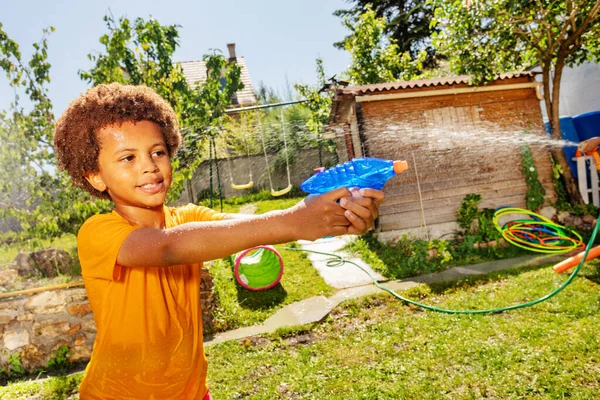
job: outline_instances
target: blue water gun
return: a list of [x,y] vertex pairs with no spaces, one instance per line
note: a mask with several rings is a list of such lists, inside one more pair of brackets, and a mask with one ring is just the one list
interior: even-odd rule
[[408,166],[407,162],[398,160],[396,161],[373,158],[356,158],[328,169],[321,168],[318,172],[309,178],[300,185],[301,190],[310,194],[321,194],[340,187],[347,187],[370,188],[381,190],[384,186],[388,179],[407,170]]

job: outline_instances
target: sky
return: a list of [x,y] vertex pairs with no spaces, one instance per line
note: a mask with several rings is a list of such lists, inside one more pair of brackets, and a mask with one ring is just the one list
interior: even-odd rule
[[[280,0],[172,0],[164,1],[114,0],[0,0],[0,22],[10,38],[18,43],[24,59],[28,60],[33,50],[32,44],[40,41],[43,29],[52,26],[57,30],[48,37],[51,82],[48,86],[56,117],[62,113],[71,101],[88,88],[89,84],[79,78],[78,71],[91,69],[92,63],[87,59],[87,54],[102,52],[103,47],[98,40],[107,30],[103,17],[110,11],[116,20],[123,15],[131,19],[153,17],[163,25],[179,24],[180,46],[174,54],[174,61],[199,60],[212,49],[219,49],[228,57],[227,43],[236,43],[236,54],[245,58],[250,75],[256,88],[260,82],[284,95],[292,83],[316,84],[316,57],[322,57],[327,75],[331,76],[346,69],[350,62],[349,53],[333,48],[333,43],[342,39],[349,32],[342,26],[341,19],[332,15],[333,11],[352,7],[344,0],[304,0],[300,1]],[[0,77],[0,109],[6,109],[15,95],[3,73]]]

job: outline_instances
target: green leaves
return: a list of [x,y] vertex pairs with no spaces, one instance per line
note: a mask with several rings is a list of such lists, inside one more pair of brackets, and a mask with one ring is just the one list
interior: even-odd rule
[[387,38],[385,34],[386,22],[385,18],[378,18],[370,5],[366,5],[364,13],[354,18],[344,18],[344,26],[352,32],[343,42],[344,48],[352,55],[352,63],[346,72],[353,83],[358,85],[391,82],[399,80],[409,80],[419,75],[423,68],[423,63],[427,57],[427,52],[423,51],[414,60],[409,51],[401,52],[396,40],[392,38]]
[[599,2],[586,0],[568,1],[545,1],[509,0],[474,1],[468,6],[462,1],[430,0],[435,9],[433,24],[442,28],[434,35],[433,42],[449,59],[453,71],[460,74],[470,74],[478,81],[490,80],[498,73],[509,71],[526,69],[537,64],[542,67],[556,63],[558,59],[563,58],[567,66],[579,63],[586,59],[597,59],[599,54],[598,39],[598,30],[600,26],[598,15]]

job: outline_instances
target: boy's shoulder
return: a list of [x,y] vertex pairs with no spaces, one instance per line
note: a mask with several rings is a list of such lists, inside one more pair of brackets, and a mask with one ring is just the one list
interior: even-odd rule
[[90,217],[83,223],[78,232],[78,237],[93,235],[91,236],[102,235],[103,231],[110,227],[133,227],[135,226],[116,212],[112,211],[110,212],[101,214],[97,214]]

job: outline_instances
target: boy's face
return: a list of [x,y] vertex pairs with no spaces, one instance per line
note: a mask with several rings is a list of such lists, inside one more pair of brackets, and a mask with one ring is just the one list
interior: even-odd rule
[[165,140],[159,126],[151,121],[139,121],[138,123],[126,122],[119,126],[112,125],[99,129],[98,136],[100,147],[98,161],[100,172],[89,174],[85,177],[99,191],[107,190],[117,209],[124,207],[130,207],[153,208],[162,207],[172,180],[172,170]]

